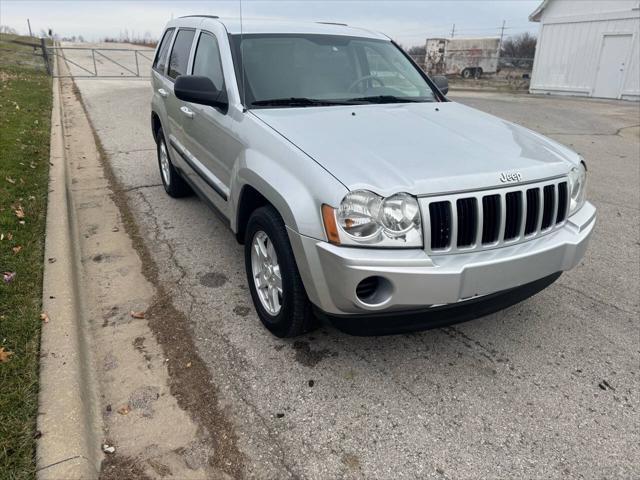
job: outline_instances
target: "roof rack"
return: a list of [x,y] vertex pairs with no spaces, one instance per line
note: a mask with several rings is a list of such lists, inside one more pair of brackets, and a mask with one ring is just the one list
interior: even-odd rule
[[347,25],[349,24],[336,22],[320,21],[315,22],[319,24],[333,25],[344,26],[349,26]]
[[213,15],[185,15],[187,16],[182,16],[177,18],[193,18],[195,17],[204,18],[219,19],[219,16]]

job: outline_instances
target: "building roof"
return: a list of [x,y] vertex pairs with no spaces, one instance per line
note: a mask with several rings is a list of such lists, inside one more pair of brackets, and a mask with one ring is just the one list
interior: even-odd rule
[[544,10],[551,0],[543,0],[541,4],[536,8],[537,9],[528,16],[529,20],[533,22],[539,22],[541,18],[541,16]]

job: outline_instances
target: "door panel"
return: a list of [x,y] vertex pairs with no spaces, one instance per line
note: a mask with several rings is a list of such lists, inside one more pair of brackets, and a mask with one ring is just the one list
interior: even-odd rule
[[167,63],[167,72],[164,78],[165,83],[163,89],[167,94],[165,101],[167,107],[168,123],[169,130],[167,134],[171,152],[171,159],[176,166],[187,175],[190,173],[188,166],[183,159],[181,147],[184,141],[183,127],[184,115],[180,109],[185,103],[175,97],[174,90],[174,83],[176,78],[180,75],[187,73],[189,59],[195,33],[194,29],[179,29],[175,36],[175,38]]
[[[188,108],[193,112],[193,118],[187,118],[183,121],[184,133],[184,144],[187,151],[196,161],[194,167],[209,186],[203,191],[213,204],[226,214],[231,172],[232,168],[242,149],[242,144],[233,133],[235,122],[230,116],[212,107],[187,103]],[[212,80],[217,89],[226,89],[220,58],[218,42],[213,34],[202,31],[197,42],[192,69],[192,74],[206,76]]]
[[594,97],[605,98],[619,98],[623,84],[623,82],[629,56],[629,51],[631,47],[632,35],[604,35],[603,42],[593,94]]

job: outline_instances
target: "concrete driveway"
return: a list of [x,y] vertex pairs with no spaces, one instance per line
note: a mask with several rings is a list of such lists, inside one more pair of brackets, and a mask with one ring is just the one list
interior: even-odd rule
[[[307,336],[291,340],[275,339],[258,323],[246,285],[242,249],[226,226],[198,198],[170,199],[162,189],[149,122],[150,85],[144,80],[77,80],[77,85],[115,178],[115,195],[126,200],[128,214],[139,231],[141,257],[150,276],[167,290],[176,313],[188,326],[192,341],[177,346],[201,357],[211,377],[202,380],[179,369],[172,371],[176,388],[200,388],[208,380],[201,402],[213,404],[230,421],[234,431],[224,433],[242,455],[235,459],[243,476],[254,478],[621,478],[638,478],[639,342],[639,192],[640,112],[637,104],[573,99],[452,92],[451,98],[522,124],[569,145],[584,155],[589,167],[589,198],[599,209],[598,225],[583,263],[536,297],[486,318],[452,327],[407,335],[373,338],[350,337],[328,325]],[[159,339],[167,351],[175,350],[179,338],[168,334]],[[203,428],[216,428],[207,421]]]

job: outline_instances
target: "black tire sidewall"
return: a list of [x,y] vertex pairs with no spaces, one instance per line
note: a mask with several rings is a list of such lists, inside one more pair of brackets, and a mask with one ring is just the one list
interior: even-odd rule
[[[299,281],[296,265],[286,232],[282,226],[278,224],[278,213],[270,207],[262,207],[256,210],[249,220],[245,237],[245,264],[250,291],[254,305],[260,319],[267,329],[277,336],[282,337],[289,336],[292,326],[292,318],[295,313],[296,293],[296,286],[294,282]],[[257,292],[253,276],[251,260],[251,252],[254,236],[258,231],[262,231],[268,236],[274,247],[278,260],[282,281],[282,302],[280,312],[274,316],[268,313],[262,304]]]
[[[158,166],[162,183],[166,192],[170,193],[173,183],[174,177],[173,167],[169,155],[169,151],[164,134],[162,128],[159,128],[157,135],[157,156]],[[164,144],[169,160],[169,183],[167,184],[163,175],[162,170],[160,148],[161,144]]]

